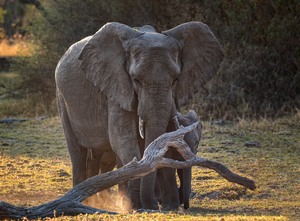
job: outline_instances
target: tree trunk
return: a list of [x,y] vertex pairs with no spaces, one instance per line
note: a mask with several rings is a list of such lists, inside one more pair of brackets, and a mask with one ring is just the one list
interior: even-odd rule
[[[211,161],[203,158],[200,158],[193,154],[187,144],[183,140],[184,134],[194,129],[198,123],[196,123],[188,127],[181,127],[176,131],[164,134],[152,142],[145,151],[143,157],[139,162],[135,159],[120,169],[92,177],[82,182],[73,188],[60,198],[45,204],[28,208],[18,207],[4,202],[0,202],[0,219],[20,219],[24,217],[28,219],[33,219],[66,215],[70,215],[72,216],[80,214],[106,213],[115,214],[114,212],[110,212],[89,207],[80,203],[88,197],[100,191],[120,183],[130,180],[138,179],[162,167],[183,168],[190,167],[195,165],[212,169],[229,181],[237,183],[246,187],[252,190],[256,189],[254,181],[251,180],[233,173],[226,167],[220,163]],[[186,161],[178,161],[166,158],[163,157],[170,147],[176,148]]]

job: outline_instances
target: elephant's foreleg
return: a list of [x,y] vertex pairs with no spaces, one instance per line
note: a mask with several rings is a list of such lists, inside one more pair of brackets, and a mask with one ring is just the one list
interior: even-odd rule
[[145,176],[141,179],[140,189],[140,193],[142,204],[144,209],[149,209],[158,210],[158,203],[155,198],[155,182],[157,174],[157,171],[154,172],[149,174]]
[[[122,109],[117,105],[109,104],[109,115],[108,120],[109,140],[112,148],[115,153],[119,158],[123,166],[135,158],[140,161],[141,155],[138,143],[137,134],[137,120],[136,113],[126,111]],[[134,208],[141,208],[140,198],[139,194],[140,180],[129,181],[128,184],[127,193],[132,202]]]
[[160,172],[162,174],[160,180],[161,178],[160,184],[161,182],[161,198],[162,210],[177,210],[180,204],[179,201],[179,197],[177,184],[176,179],[176,170],[172,168],[162,168]]

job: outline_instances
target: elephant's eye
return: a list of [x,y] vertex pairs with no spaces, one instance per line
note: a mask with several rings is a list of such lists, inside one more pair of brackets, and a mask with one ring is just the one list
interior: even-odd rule
[[138,79],[134,78],[134,80],[135,84],[140,85],[140,81]]
[[172,86],[175,87],[178,81],[178,79],[177,77],[174,81],[173,79]]

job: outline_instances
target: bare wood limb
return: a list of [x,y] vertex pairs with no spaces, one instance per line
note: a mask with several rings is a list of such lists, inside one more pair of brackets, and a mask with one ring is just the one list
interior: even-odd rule
[[[135,159],[120,169],[92,177],[84,181],[73,188],[60,198],[56,200],[37,206],[28,208],[18,207],[4,202],[0,202],[0,219],[20,219],[24,217],[31,219],[68,215],[74,216],[83,213],[87,214],[100,213],[106,213],[115,214],[115,213],[97,209],[86,206],[80,203],[86,198],[100,191],[115,185],[119,183],[140,178],[162,167],[168,167],[179,168],[190,167],[195,165],[212,169],[228,180],[244,186],[252,190],[255,189],[254,181],[244,177],[242,177],[232,172],[226,167],[223,164],[195,156],[191,151],[183,139],[185,133],[192,131],[199,124],[197,123],[187,127],[181,127],[177,130],[169,133],[164,134],[152,142],[146,149],[144,153],[144,157],[139,161]],[[163,158],[169,147],[176,148],[186,161],[176,161],[171,159]]]
[[251,190],[255,190],[256,188],[255,183],[254,181],[250,179],[236,174],[231,171],[225,166],[222,164],[218,162],[208,160],[204,158],[202,158],[196,157],[198,158],[188,160],[186,161],[178,161],[167,158],[162,159],[162,160],[158,166],[159,167],[163,167],[182,168],[194,166],[198,166],[211,169],[217,172],[218,173],[227,180],[231,182],[239,184]]

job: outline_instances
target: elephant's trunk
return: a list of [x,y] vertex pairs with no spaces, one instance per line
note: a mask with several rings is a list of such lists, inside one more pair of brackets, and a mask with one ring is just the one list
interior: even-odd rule
[[[143,110],[139,109],[139,116],[145,121],[142,123],[144,126],[145,142],[145,148],[155,139],[161,135],[166,132],[169,120],[171,116],[171,112],[173,100],[172,99],[171,91],[166,91],[166,95],[165,93],[162,97],[162,93],[164,89],[159,90],[157,87],[157,91],[152,94],[148,94],[147,100],[147,104]],[[141,183],[140,191],[141,195],[141,199],[144,209],[158,209],[158,206],[154,196],[155,181],[156,177],[156,172],[154,172],[142,178]],[[161,96],[155,96],[159,92]]]
[[143,95],[140,102],[138,109],[139,121],[139,128],[140,136],[145,138],[145,148],[155,139],[164,133],[165,133],[171,116],[173,113],[174,105],[174,101],[172,96],[172,92],[170,89],[166,89],[162,84],[160,87],[156,86],[152,86],[147,92],[142,93]]
[[[156,171],[142,178],[141,183],[140,189],[141,197],[142,204],[144,209],[158,209],[157,201],[156,201],[154,196],[155,190]],[[147,121],[145,124],[145,148],[155,139],[162,134],[166,132],[167,123],[164,119],[160,120],[155,120],[151,121]]]

